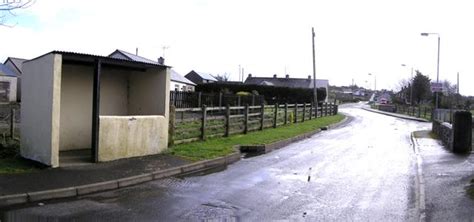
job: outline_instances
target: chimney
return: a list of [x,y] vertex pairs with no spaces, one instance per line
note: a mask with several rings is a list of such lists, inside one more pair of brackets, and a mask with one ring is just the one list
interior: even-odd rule
[[275,74],[274,73],[273,78],[277,78],[277,74]]
[[285,78],[286,76],[286,79],[289,79],[289,74],[286,74]]
[[252,74],[250,72],[248,75],[248,78],[251,78],[252,76]]
[[311,75],[308,75],[308,80],[311,80],[312,79]]
[[164,65],[164,63],[165,59],[163,57],[159,57],[158,60],[158,64],[163,65]]
[[138,46],[136,49],[136,56],[138,56]]

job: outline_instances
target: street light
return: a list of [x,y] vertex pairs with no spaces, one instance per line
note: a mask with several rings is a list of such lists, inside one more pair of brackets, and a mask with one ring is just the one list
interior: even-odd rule
[[373,76],[372,75],[374,76],[374,93],[376,90],[376,75],[375,74],[373,75],[372,73],[368,73],[369,76]]
[[[411,76],[410,91],[410,105],[413,105],[413,66],[411,66]],[[405,67],[408,65],[404,64],[401,64],[401,66]]]
[[[440,51],[440,34],[438,33],[421,33],[422,36],[437,35],[438,37],[438,45],[437,62],[437,83],[439,83],[439,67]],[[435,94],[436,96],[435,100],[436,99],[435,107],[437,110],[438,106],[438,93],[436,90]]]

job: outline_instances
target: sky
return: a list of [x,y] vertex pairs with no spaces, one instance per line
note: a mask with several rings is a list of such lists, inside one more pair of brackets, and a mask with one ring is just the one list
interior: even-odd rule
[[377,89],[398,89],[401,80],[410,78],[412,67],[436,81],[437,52],[437,35],[421,36],[421,32],[438,33],[440,37],[440,66],[439,79],[456,83],[456,73],[460,75],[460,93],[464,95],[474,95],[474,88],[467,84],[474,82],[474,37],[472,3],[468,1],[454,0],[447,1],[433,0],[330,0],[295,0],[291,1],[241,0],[237,1],[223,0],[138,0],[130,1],[108,0],[95,1],[89,0],[36,0],[31,7],[16,11],[14,16],[8,16],[7,26],[0,26],[1,51],[0,60],[4,61],[8,56],[31,59],[54,50],[70,51],[106,56],[118,48],[132,53],[138,48],[138,55],[152,59],[164,56],[166,63],[183,75],[192,70],[218,75],[226,73],[234,82],[239,80],[239,67],[243,68],[245,76],[271,77],[275,74],[282,77],[286,74],[296,78],[305,78],[312,73],[312,56],[311,27],[315,29],[316,73],[318,79],[328,79],[331,86],[351,85],[353,80],[357,85],[369,88],[375,88],[375,79]]

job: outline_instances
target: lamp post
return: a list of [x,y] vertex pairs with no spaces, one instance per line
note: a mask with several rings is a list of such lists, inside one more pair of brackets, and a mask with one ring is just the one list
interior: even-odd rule
[[[437,61],[437,83],[439,83],[439,68],[440,52],[440,34],[438,33],[421,33],[422,36],[437,35],[438,39],[438,44]],[[436,90],[435,94],[436,98],[435,107],[437,110],[438,106],[438,93]]]
[[[411,66],[411,78],[410,82],[411,80],[410,87],[410,105],[413,105],[413,66]],[[408,65],[404,64],[401,64],[401,66],[405,67]]]
[[374,78],[374,93],[376,90],[376,75],[371,73],[368,73],[369,76],[372,76],[373,74]]
[[317,116],[317,109],[318,105],[317,92],[316,73],[316,69],[315,52],[315,37],[314,26],[312,29],[312,46],[313,70],[313,90],[314,102],[316,109],[316,118]]

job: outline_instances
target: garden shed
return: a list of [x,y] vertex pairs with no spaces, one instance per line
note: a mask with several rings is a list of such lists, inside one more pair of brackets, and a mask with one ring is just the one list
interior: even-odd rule
[[69,52],[54,51],[23,63],[22,96],[21,155],[26,158],[34,160],[53,167],[58,167],[60,163],[60,153],[75,150],[86,150],[90,155],[91,162],[99,162],[160,153],[166,149],[168,141],[170,68],[163,65],[92,55]]

